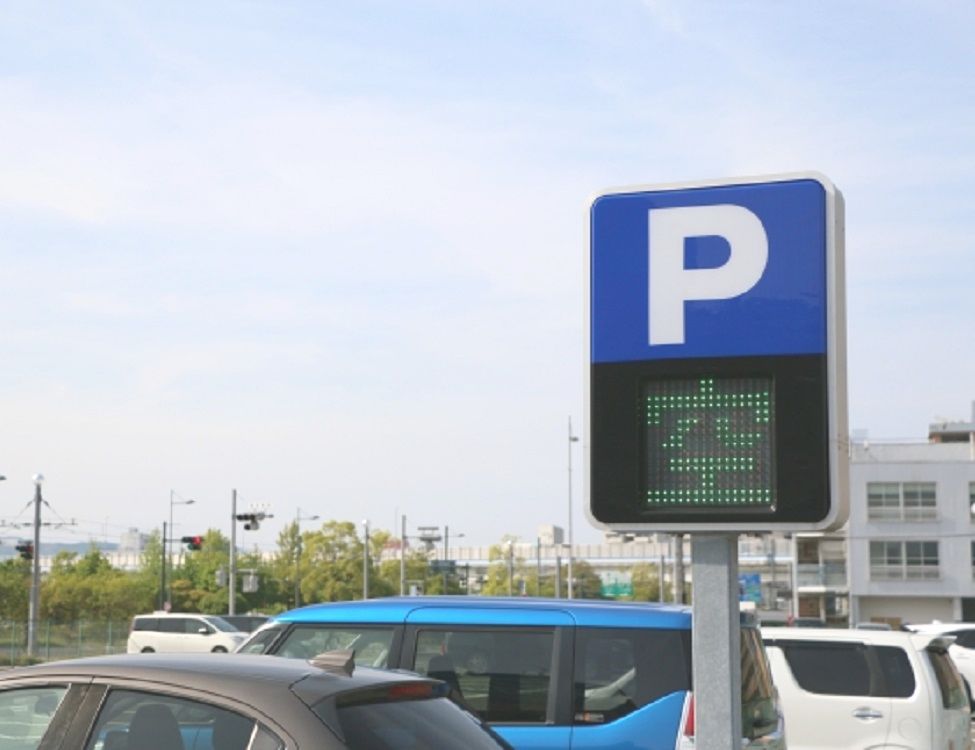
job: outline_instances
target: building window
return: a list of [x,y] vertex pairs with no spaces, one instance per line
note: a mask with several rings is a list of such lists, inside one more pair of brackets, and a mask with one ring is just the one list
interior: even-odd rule
[[969,507],[971,515],[972,520],[975,520],[975,482],[969,482]]
[[937,519],[936,486],[934,482],[869,482],[867,488],[868,519],[876,521],[921,521]]
[[872,580],[930,580],[940,578],[939,563],[939,550],[937,541],[871,541],[870,546],[870,574]]

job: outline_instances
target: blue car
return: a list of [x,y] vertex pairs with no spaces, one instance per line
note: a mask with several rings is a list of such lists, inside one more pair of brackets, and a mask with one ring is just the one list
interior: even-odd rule
[[[253,634],[238,650],[304,659],[335,649],[353,649],[358,665],[411,670],[447,682],[455,698],[480,717],[517,750],[667,750],[694,748],[694,706],[691,679],[691,609],[686,607],[652,604],[521,598],[441,597],[403,597],[311,605],[279,615]],[[784,748],[783,726],[760,634],[752,624],[743,623],[741,640],[742,668],[743,748]]]

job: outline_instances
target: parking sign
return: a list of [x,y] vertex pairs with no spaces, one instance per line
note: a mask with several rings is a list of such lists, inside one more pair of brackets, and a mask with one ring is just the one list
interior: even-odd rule
[[762,531],[817,530],[839,526],[846,518],[846,414],[842,196],[825,177],[812,173],[610,191],[593,201],[590,216],[590,398],[588,427],[590,516],[597,525],[613,529]]

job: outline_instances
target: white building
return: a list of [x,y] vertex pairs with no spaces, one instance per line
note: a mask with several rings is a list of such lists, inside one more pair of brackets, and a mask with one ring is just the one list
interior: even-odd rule
[[942,422],[930,425],[927,442],[873,442],[863,439],[852,442],[850,453],[850,520],[841,530],[827,534],[795,534],[795,606],[798,616],[819,618],[832,625],[845,626],[867,621],[887,622],[893,625],[934,620],[975,622],[975,411],[972,403],[972,422]]
[[975,411],[974,402],[971,422],[941,422],[930,425],[928,442],[886,442],[854,441],[851,447],[850,486],[850,517],[847,526],[834,534],[796,534],[796,603],[798,615],[817,617],[837,626],[866,621],[888,622],[893,625],[931,621],[975,621]]
[[930,621],[975,621],[975,511],[975,403],[971,422],[937,423],[930,426],[928,443],[873,444],[866,442],[853,445],[851,472],[851,509],[848,545],[850,609],[851,622],[874,620],[894,624]]
[[131,526],[127,531],[122,533],[118,547],[118,551],[123,554],[141,554],[145,548],[150,536],[136,528]]

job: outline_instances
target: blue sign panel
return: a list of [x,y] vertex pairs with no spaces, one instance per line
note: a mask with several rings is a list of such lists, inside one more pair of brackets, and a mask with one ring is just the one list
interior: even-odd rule
[[612,194],[599,197],[592,206],[591,227],[592,363],[730,356],[824,354],[827,347],[827,197],[822,183],[810,177],[784,181]]
[[760,574],[750,573],[739,573],[738,577],[739,581],[739,600],[760,604],[762,600]]

